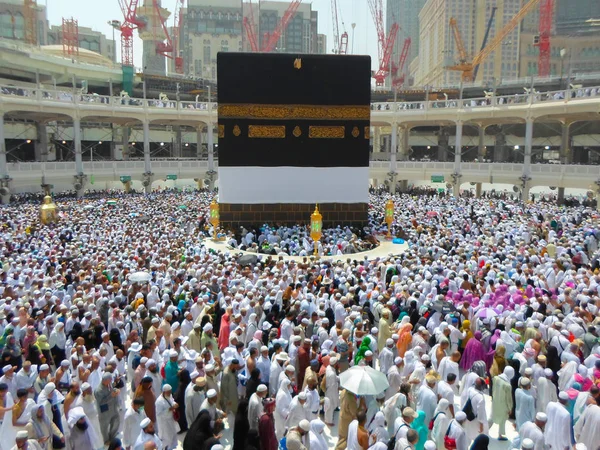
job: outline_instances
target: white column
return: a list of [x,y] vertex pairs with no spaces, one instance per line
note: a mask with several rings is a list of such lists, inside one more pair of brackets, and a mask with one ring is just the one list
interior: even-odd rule
[[395,172],[397,168],[397,162],[398,140],[398,123],[392,124],[391,139],[390,163],[390,171]]
[[197,137],[196,135],[197,144],[196,157],[197,159],[201,159],[202,151],[202,141],[203,137],[202,136],[203,126],[198,126],[196,131]]
[[75,160],[76,174],[81,175],[84,173],[82,155],[81,132],[80,124],[80,120],[77,118],[73,120],[73,139],[75,151]]
[[480,162],[483,162],[486,153],[485,150],[485,128],[484,126],[480,126],[478,130],[479,131],[478,152],[478,158]]
[[213,133],[214,125],[211,121],[211,123],[207,124],[207,133],[208,167],[208,173],[207,173],[209,181],[209,190],[214,191],[215,187],[216,174],[214,168],[214,135]]
[[532,143],[533,139],[533,127],[534,123],[533,119],[526,119],[525,141],[525,145],[524,162],[523,169],[522,192],[522,201],[526,202],[529,198],[529,194],[530,186],[529,180],[531,172]]
[[151,173],[150,146],[150,136],[149,138],[150,133],[149,122],[144,120],[143,125],[143,140],[144,144],[143,148],[144,152],[144,169],[146,173]]
[[454,169],[456,173],[460,173],[461,160],[462,152],[462,143],[463,123],[459,120],[456,125],[455,149]]
[[6,155],[6,149],[4,133],[4,115],[0,113],[0,178],[8,178],[8,171]]
[[207,142],[208,152],[208,169],[210,172],[214,171],[214,145],[213,124],[209,123],[207,126],[207,138],[208,144]]

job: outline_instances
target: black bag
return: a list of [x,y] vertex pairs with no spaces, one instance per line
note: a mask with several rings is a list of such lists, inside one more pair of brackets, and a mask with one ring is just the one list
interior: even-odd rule
[[469,397],[463,409],[463,411],[466,415],[467,420],[472,421],[476,418],[476,416],[473,410],[472,402],[470,397]]
[[400,430],[403,426],[409,426],[404,423],[400,425],[400,426],[393,437],[389,440],[387,450],[394,450],[396,445],[397,436]]

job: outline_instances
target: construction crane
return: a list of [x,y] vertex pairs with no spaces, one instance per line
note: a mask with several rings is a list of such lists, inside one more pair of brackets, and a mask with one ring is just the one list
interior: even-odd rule
[[276,28],[272,33],[266,33],[264,34],[262,51],[270,53],[270,52],[274,51],[279,40],[289,24],[289,23],[295,14],[300,5],[303,0],[292,0],[286,11],[285,11]]
[[485,48],[482,49],[478,54],[474,56],[471,62],[468,61],[466,53],[458,27],[454,18],[450,18],[450,26],[452,27],[454,36],[459,53],[459,64],[447,67],[447,69],[462,72],[462,82],[472,82],[474,79],[474,69],[481,63],[493,52],[521,21],[541,0],[529,0],[521,9],[500,31]]
[[162,31],[162,35],[156,37],[157,42],[156,47],[156,54],[167,57],[167,58],[174,59],[174,54],[176,53],[173,41],[168,31],[166,23],[168,18],[162,15],[163,9],[160,4],[159,0],[152,0],[153,7],[160,24],[160,28]]
[[256,27],[254,19],[254,7],[251,0],[249,0],[247,4],[249,8],[249,15],[243,18],[243,24],[247,37],[252,52],[256,52],[260,51],[260,50],[255,30]]
[[172,41],[173,41],[174,56],[175,72],[179,74],[184,74],[184,59],[180,55],[180,41],[182,33],[183,16],[184,2],[186,0],[177,0],[177,2],[174,13],[174,21]]
[[139,19],[136,14],[139,0],[118,0],[119,5],[123,14],[123,22],[120,23],[119,29],[121,33],[121,55],[122,65],[133,67],[134,63],[133,56],[133,40],[134,30],[143,28],[145,26],[145,22]]
[[[341,37],[339,33],[338,9],[337,0],[331,0],[331,7],[333,26],[333,33],[334,45],[333,52],[336,54],[346,54],[348,46],[348,33],[344,30]],[[342,19],[342,26],[344,26],[344,23]]]
[[25,42],[32,45],[37,45],[37,5],[36,0],[24,0],[23,8],[24,26]]
[[411,43],[411,38],[407,37],[404,42],[398,66],[392,65],[392,86],[395,88],[403,85],[405,80],[405,75],[404,70],[410,49]]
[[[486,29],[486,30],[482,44],[480,50],[481,51],[486,47],[490,32],[497,9],[497,7],[493,6],[491,12]],[[480,65],[477,65],[474,70],[474,72],[473,79],[476,80],[478,72]]]
[[383,86],[385,83],[385,79],[390,72],[390,62],[397,34],[399,30],[399,26],[397,23],[393,23],[387,36],[385,32],[383,17],[383,7],[382,0],[368,0],[370,10],[374,20],[378,38],[378,50],[379,68],[373,77],[376,81],[376,86]]
[[534,45],[539,47],[538,68],[538,75],[542,77],[546,77],[550,75],[550,49],[551,51],[550,37],[552,29],[553,15],[553,9],[554,7],[553,0],[542,0],[540,4],[539,35],[534,43]]

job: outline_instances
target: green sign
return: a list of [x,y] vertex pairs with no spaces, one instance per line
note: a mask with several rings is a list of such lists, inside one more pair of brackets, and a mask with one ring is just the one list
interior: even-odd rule
[[121,176],[120,179],[120,181],[124,183],[126,182],[130,182],[131,180],[131,176]]
[[172,175],[167,175],[166,180],[177,180],[178,176],[174,174],[170,174]]
[[431,182],[434,183],[444,183],[445,180],[444,175],[432,175],[431,178]]

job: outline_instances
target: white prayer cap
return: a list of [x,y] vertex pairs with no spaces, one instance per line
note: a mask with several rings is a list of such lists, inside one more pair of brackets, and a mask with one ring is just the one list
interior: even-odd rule
[[21,430],[16,433],[16,439],[28,439],[28,432],[25,430]]
[[390,346],[394,345],[394,343],[393,339],[389,338],[386,341],[386,346]]
[[146,357],[142,357],[140,360],[140,364],[148,364],[146,363],[150,360]]
[[369,350],[365,352],[365,357],[368,357],[373,356],[373,355],[372,351]]
[[169,355],[170,358],[174,358],[178,357],[178,354],[176,350],[170,350]]
[[150,365],[156,364],[156,361],[153,359],[151,358],[147,360],[147,366],[152,366]]
[[266,392],[267,390],[267,389],[266,385],[262,384],[257,387],[257,392]]
[[168,392],[172,391],[172,389],[171,385],[167,384],[165,384],[164,386],[163,384],[162,390],[163,394],[164,392]]
[[261,348],[261,352],[264,352],[269,350],[268,347],[263,345]]
[[299,426],[301,429],[307,432],[310,430],[310,424],[308,420],[304,419],[300,421]]
[[213,325],[209,322],[210,323],[206,323],[203,328],[203,331],[206,332],[213,330]]
[[378,329],[377,327],[373,327],[372,329],[371,327],[371,334],[377,334],[379,330]]
[[140,427],[143,429],[150,425],[151,424],[151,420],[148,418],[146,418],[142,420],[140,424]]
[[304,391],[299,394],[298,395],[299,400],[306,400],[307,397],[306,392],[305,393]]
[[553,372],[550,368],[546,368],[545,370],[544,368],[544,373],[545,377],[551,377],[553,376]]
[[224,447],[220,444],[215,444],[217,445],[213,445],[210,450],[224,450]]
[[207,364],[205,367],[205,371],[208,372],[213,371],[215,368],[213,364]]
[[49,370],[50,369],[48,364],[43,364],[39,366],[39,371]]
[[559,400],[568,401],[569,399],[569,397],[567,393],[563,391],[561,391],[558,395]]
[[523,440],[521,446],[522,444],[522,449],[532,449],[534,448],[534,444],[533,440],[527,438]]
[[424,447],[425,450],[436,450],[437,447],[434,441],[430,440],[429,440],[425,442]]
[[397,365],[401,364],[403,362],[403,358],[399,357],[396,357],[394,360],[394,364]]
[[466,420],[466,414],[462,411],[458,411],[455,415],[456,420],[460,422]]
[[84,391],[85,391],[91,388],[91,386],[88,382],[84,382],[81,386],[81,390]]
[[587,450],[587,446],[583,443],[577,443],[575,446],[575,450]]
[[541,422],[545,422],[549,419],[548,418],[547,414],[542,412],[538,412],[535,417],[535,419]]
[[217,396],[217,393],[215,389],[210,389],[209,391],[208,389],[207,396],[209,398],[213,398]]
[[523,377],[521,380],[521,385],[524,387],[530,386],[531,382],[530,382],[529,378]]
[[285,368],[285,371],[294,372],[295,372],[295,367],[291,365],[287,365]]

